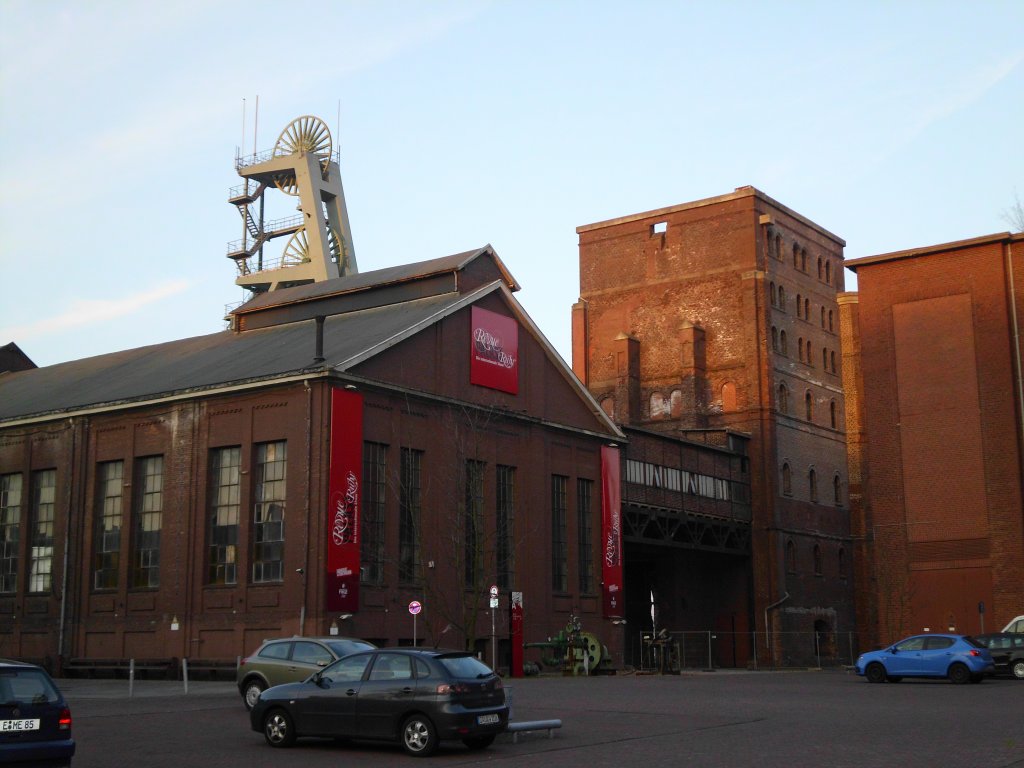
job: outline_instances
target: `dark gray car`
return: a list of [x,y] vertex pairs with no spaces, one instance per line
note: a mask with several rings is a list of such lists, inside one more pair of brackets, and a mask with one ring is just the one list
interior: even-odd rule
[[471,749],[486,749],[498,734],[507,728],[509,709],[501,678],[471,654],[459,651],[400,648],[356,653],[339,660],[303,682],[284,685],[262,692],[250,713],[252,729],[263,733],[268,744],[275,747],[291,746],[297,737],[312,736],[397,741],[412,756],[425,756],[434,752],[441,740],[459,740]]

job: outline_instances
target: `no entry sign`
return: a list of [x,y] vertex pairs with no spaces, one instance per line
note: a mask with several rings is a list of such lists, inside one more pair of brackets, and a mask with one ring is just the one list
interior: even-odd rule
[[422,606],[420,602],[414,600],[409,603],[408,609],[409,613],[414,616],[421,612]]

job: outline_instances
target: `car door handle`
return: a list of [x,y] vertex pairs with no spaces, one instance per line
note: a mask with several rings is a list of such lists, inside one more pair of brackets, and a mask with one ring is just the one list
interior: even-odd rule
[[401,691],[401,693],[406,694],[411,694],[413,689],[412,688],[407,686],[408,687],[404,687]]
[[346,690],[346,695],[348,696],[352,696],[356,694],[356,689],[355,689],[350,688]]

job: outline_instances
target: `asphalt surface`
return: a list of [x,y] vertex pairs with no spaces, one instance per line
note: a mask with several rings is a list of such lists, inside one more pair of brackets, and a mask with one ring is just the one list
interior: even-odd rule
[[[516,744],[507,733],[483,752],[470,752],[458,743],[446,745],[426,763],[464,766],[491,763],[527,767],[624,768],[630,766],[757,766],[761,768],[804,766],[897,766],[929,768],[1024,767],[1024,682],[1004,679],[959,687],[945,681],[904,681],[899,684],[872,685],[843,671],[719,672],[667,676],[626,675],[588,678],[541,677],[510,681],[514,721],[560,718],[564,726],[550,740],[543,732],[523,735]],[[192,766],[300,767],[335,766],[409,766],[411,759],[396,745],[309,739],[287,750],[272,749],[253,730],[233,682],[192,682],[186,696],[181,683],[136,681],[132,698],[128,698],[128,681],[57,680],[71,704],[78,750],[74,765],[78,768],[144,765],[148,768]]]

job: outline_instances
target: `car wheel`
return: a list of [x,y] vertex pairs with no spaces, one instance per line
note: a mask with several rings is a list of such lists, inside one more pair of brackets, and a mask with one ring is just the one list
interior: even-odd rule
[[887,678],[887,682],[894,683],[898,683],[903,679],[902,676],[888,676]]
[[436,750],[438,741],[436,729],[430,719],[423,715],[417,714],[409,717],[404,721],[401,731],[402,746],[407,753],[414,756],[428,756]]
[[972,676],[970,670],[963,664],[959,663],[955,663],[948,669],[948,677],[954,684],[965,684],[971,681]]
[[260,695],[268,687],[258,678],[251,678],[243,685],[243,699],[246,707],[249,711],[254,706]]
[[1015,678],[1024,680],[1024,659],[1021,659],[1014,662],[1011,668],[1012,673]]
[[296,736],[292,720],[286,711],[278,707],[269,711],[264,719],[263,730],[266,741],[271,747],[289,747],[294,743]]
[[884,682],[887,678],[887,674],[883,665],[877,662],[873,662],[866,667],[865,676],[868,682],[873,683],[879,683]]
[[470,750],[479,750],[487,748],[495,741],[495,734],[489,734],[480,736],[466,738],[462,741]]

